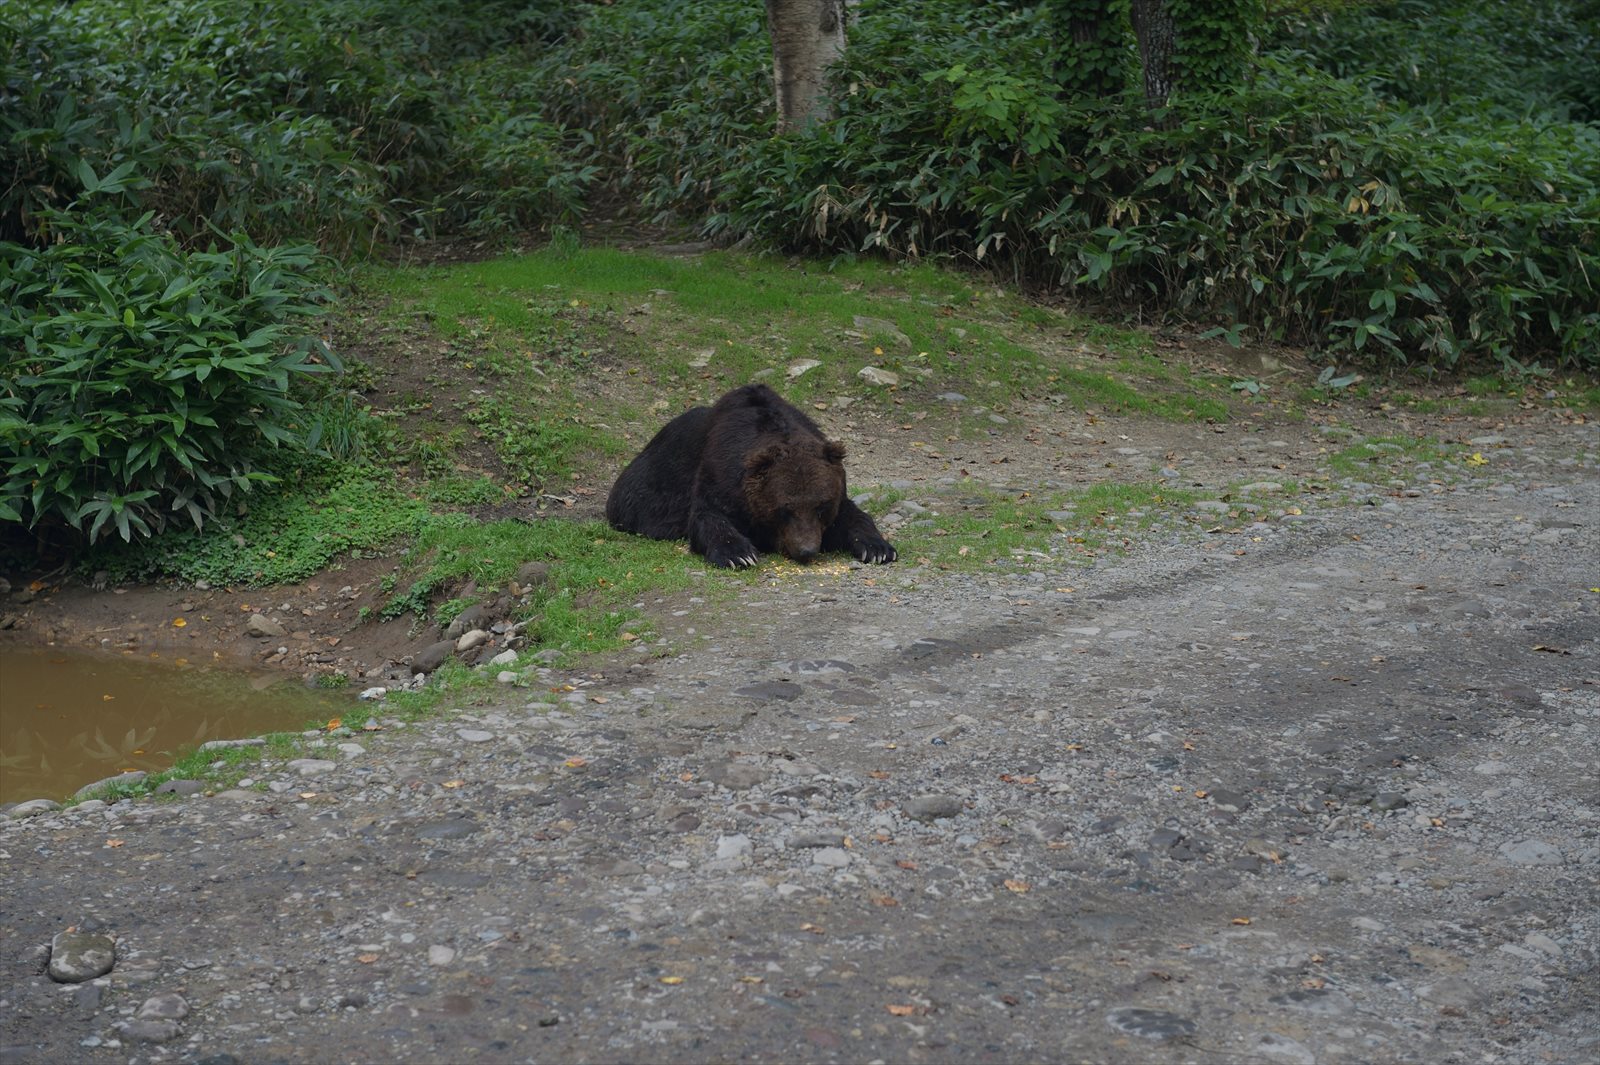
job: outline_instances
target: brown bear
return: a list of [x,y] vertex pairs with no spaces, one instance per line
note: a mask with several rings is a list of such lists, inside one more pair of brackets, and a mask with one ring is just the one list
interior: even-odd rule
[[843,445],[828,440],[808,417],[764,384],[735,388],[710,407],[696,407],[671,420],[623,471],[607,497],[606,518],[613,527],[656,539],[685,539],[713,565],[737,568],[756,565],[761,552],[777,551],[798,562],[807,562],[820,552],[846,550],[864,562],[887,563],[896,560],[896,550],[882,537],[872,519],[847,497]]

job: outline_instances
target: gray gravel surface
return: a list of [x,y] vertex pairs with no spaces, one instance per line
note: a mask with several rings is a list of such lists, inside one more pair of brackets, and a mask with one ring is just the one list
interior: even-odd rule
[[[496,688],[493,701],[262,764],[264,789],[37,812],[0,823],[0,1059],[7,1062],[642,1061],[1581,1062],[1600,1056],[1600,463],[1593,427],[1575,426],[1505,457],[1492,477],[1386,495],[1382,506],[1341,505],[1228,533],[1153,533],[1124,556],[1084,569],[1041,560],[1032,572],[956,576],[901,566],[780,569],[715,611],[688,599],[650,605],[672,656],[643,651],[577,671],[527,667],[528,688]],[[115,944],[110,974],[60,984],[47,971],[52,940],[68,929]]]

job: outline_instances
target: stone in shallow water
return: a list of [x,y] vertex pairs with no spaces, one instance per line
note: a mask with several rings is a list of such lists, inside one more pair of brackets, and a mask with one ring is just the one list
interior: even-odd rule
[[108,936],[74,932],[62,932],[53,937],[48,972],[53,980],[63,983],[78,983],[101,976],[110,971],[115,963],[115,942]]
[[1198,1027],[1195,1021],[1167,1011],[1133,1007],[1115,1009],[1106,1015],[1106,1021],[1113,1028],[1126,1034],[1162,1041],[1188,1037],[1194,1034]]

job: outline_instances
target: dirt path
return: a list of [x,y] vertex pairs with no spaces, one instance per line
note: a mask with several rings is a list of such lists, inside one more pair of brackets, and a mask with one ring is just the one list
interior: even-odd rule
[[[922,1061],[1579,1062],[1600,1054],[1600,802],[1600,441],[1593,425],[1462,426],[1491,459],[1481,475],[1457,482],[1422,469],[1348,503],[1212,532],[1163,528],[1087,569],[1048,562],[1005,577],[835,565],[779,571],[712,616],[692,596],[653,606],[675,657],[631,654],[575,672],[541,670],[537,691],[465,704],[440,719],[315,748],[309,761],[263,763],[260,790],[73,810],[0,823],[0,1061]],[[1017,479],[1072,476],[1112,463],[1173,466],[1201,485],[1315,468],[1325,439],[1300,430],[1103,427],[1097,441],[1006,445]],[[58,984],[42,973],[46,945],[69,926],[115,940],[115,968],[89,982]],[[867,478],[896,479],[906,451],[857,449]],[[907,480],[959,475],[909,466]]]

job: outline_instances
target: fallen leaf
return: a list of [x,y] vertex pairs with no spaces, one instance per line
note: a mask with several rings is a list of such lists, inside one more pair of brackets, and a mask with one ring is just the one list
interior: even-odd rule
[[1206,789],[1197,789],[1194,793],[1195,797],[1202,799],[1208,797],[1209,793]]
[[679,976],[664,976],[659,978],[660,983],[668,985],[675,985],[682,984],[686,978]]
[[1316,977],[1312,977],[1301,981],[1301,987],[1310,990],[1321,990],[1325,985],[1325,980]]
[[738,982],[746,984],[760,984],[764,983],[764,978],[759,976],[751,976],[747,975],[738,977]]
[[1031,889],[1031,885],[1023,881],[1011,879],[1005,879],[1002,884],[1009,890],[1014,893],[1028,893]]
[[329,720],[325,727],[326,731],[332,731],[340,727],[342,723],[341,718],[334,718]]
[[186,627],[187,621],[183,617],[179,617],[173,620],[172,625],[173,627],[180,628]]
[[906,859],[896,860],[897,867],[906,870],[914,871],[919,868],[918,864],[914,861]]
[[379,959],[380,955],[376,953],[365,953],[357,956],[357,961],[362,964],[371,964],[375,962]]
[[456,789],[462,787],[465,783],[465,781],[461,779],[456,779],[444,782],[441,786],[447,789]]
[[821,935],[825,932],[822,927],[813,923],[807,923],[801,924],[800,930],[811,933],[815,935]]
[[913,1005],[908,1005],[888,1004],[885,1009],[892,1015],[902,1017],[914,1015],[917,1008]]
[[1234,917],[1231,922],[1233,925],[1242,926],[1247,926],[1252,924],[1252,919],[1248,917]]
[[119,848],[124,845],[124,841],[120,839],[107,839],[105,846],[109,848]]
[[565,760],[564,765],[571,768],[579,768],[587,765],[587,759],[580,756],[575,756]]

